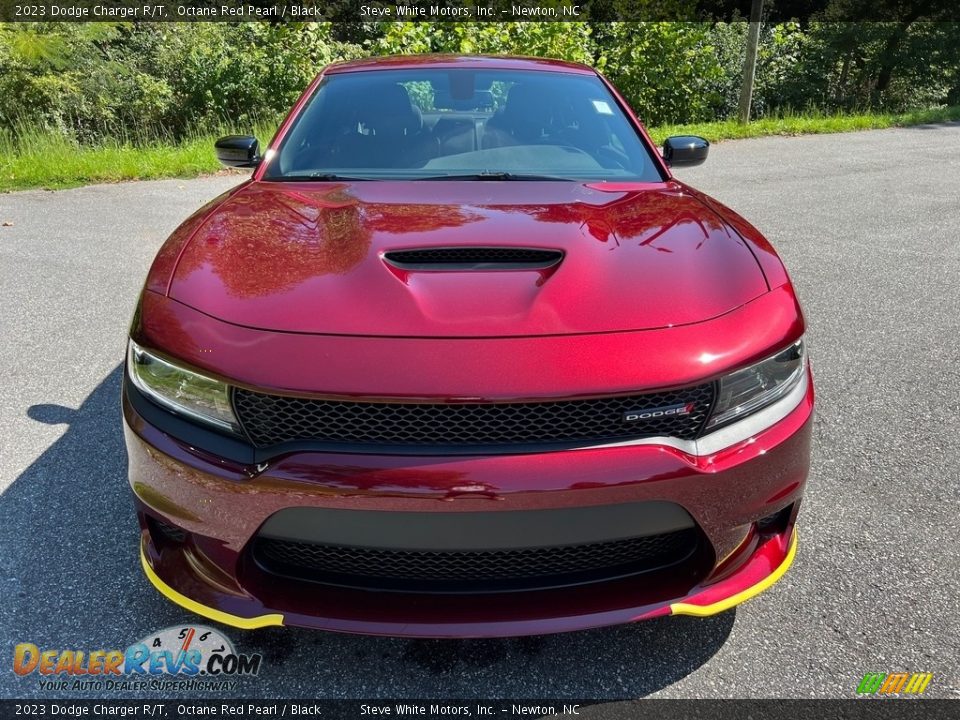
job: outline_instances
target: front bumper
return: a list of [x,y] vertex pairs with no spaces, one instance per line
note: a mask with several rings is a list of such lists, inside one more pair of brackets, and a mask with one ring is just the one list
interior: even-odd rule
[[[336,631],[400,636],[445,637],[509,636],[577,630],[672,614],[709,615],[721,612],[760,593],[779,579],[791,564],[796,551],[795,522],[808,471],[813,399],[812,382],[801,404],[765,430],[715,453],[694,455],[664,444],[609,447],[526,455],[432,457],[291,453],[255,470],[206,455],[150,425],[124,397],[125,434],[142,533],[141,554],[146,576],[167,598],[203,616],[240,628],[291,625]],[[680,506],[692,517],[704,539],[704,551],[696,565],[573,587],[476,595],[451,595],[374,591],[316,584],[268,575],[250,561],[250,543],[271,516],[288,508],[383,512],[456,513],[553,510],[666,501]],[[181,542],[157,541],[155,521],[186,531]]]

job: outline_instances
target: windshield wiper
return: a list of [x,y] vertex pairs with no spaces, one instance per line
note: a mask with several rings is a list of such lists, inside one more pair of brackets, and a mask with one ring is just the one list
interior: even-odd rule
[[574,182],[570,178],[548,175],[527,174],[506,172],[488,172],[440,175],[408,178],[380,178],[344,175],[333,173],[316,172],[307,174],[287,175],[264,178],[264,180],[286,182],[339,182],[372,181],[392,179],[399,180],[415,180],[438,181],[450,180],[463,181],[555,181]]
[[266,178],[263,180],[276,181],[285,181],[289,182],[304,181],[331,182],[342,181],[340,182],[369,181],[377,180],[378,178],[342,175],[333,173],[321,173],[317,173],[294,175],[288,175]]
[[548,175],[527,174],[506,172],[482,172],[478,173],[451,174],[421,177],[415,178],[416,180],[435,181],[451,180],[484,181],[563,181],[572,182],[570,178]]

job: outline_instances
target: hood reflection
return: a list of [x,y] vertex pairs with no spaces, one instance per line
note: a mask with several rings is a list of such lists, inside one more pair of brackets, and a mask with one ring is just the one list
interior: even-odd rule
[[[481,337],[587,333],[646,329],[704,321],[737,307],[767,291],[765,280],[752,253],[711,209],[673,183],[603,191],[577,183],[503,182],[385,182],[350,183],[251,183],[219,206],[185,249],[171,285],[172,298],[227,322],[271,330],[314,333],[424,337]],[[561,249],[565,257],[552,274],[505,270],[394,273],[380,260],[384,251],[429,246],[521,246]]]

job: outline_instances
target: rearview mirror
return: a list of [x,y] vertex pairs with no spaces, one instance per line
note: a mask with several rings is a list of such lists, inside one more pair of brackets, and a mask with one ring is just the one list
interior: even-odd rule
[[663,148],[663,159],[671,167],[687,166],[694,166],[702,164],[707,158],[710,143],[705,139],[698,136],[687,135],[683,136],[673,136],[666,139]]
[[255,168],[262,161],[259,152],[259,143],[256,137],[247,135],[232,135],[219,138],[215,144],[216,155],[220,163],[228,167],[245,168]]

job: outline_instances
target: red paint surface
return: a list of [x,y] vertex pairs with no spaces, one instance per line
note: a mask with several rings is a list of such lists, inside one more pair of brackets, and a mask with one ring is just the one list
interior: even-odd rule
[[[551,335],[648,329],[701,321],[729,312],[768,291],[763,273],[744,240],[677,183],[665,183],[655,189],[600,191],[578,183],[534,182],[457,182],[427,183],[383,181],[362,183],[251,183],[214,208],[181,255],[169,289],[171,298],[227,322],[265,329],[305,333],[418,337],[475,337]],[[476,271],[410,272],[400,277],[381,259],[385,251],[436,245],[491,245],[560,249],[566,256],[549,276],[537,271]]]

